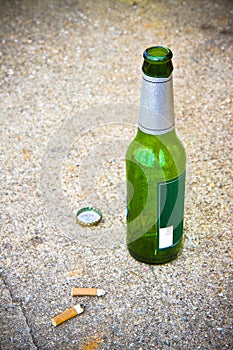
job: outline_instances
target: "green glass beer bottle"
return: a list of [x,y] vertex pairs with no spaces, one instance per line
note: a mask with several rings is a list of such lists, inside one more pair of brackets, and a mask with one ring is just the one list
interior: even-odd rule
[[137,260],[151,264],[166,263],[175,258],[183,246],[183,225],[186,157],[184,148],[176,134],[174,126],[174,115],[172,73],[173,69],[172,60],[172,52],[167,47],[155,46],[145,50],[143,54],[144,60],[142,68],[142,85],[138,129],[136,136],[129,146],[126,155],[127,199],[127,246],[130,253]]

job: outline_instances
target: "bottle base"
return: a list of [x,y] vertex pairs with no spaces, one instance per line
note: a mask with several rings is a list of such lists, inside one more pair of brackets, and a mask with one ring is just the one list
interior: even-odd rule
[[168,263],[177,258],[178,254],[179,256],[180,251],[174,252],[171,255],[159,257],[154,256],[154,259],[152,260],[145,258],[147,257],[140,256],[136,254],[128,247],[128,250],[131,256],[137,260],[144,263],[152,265],[156,265]]

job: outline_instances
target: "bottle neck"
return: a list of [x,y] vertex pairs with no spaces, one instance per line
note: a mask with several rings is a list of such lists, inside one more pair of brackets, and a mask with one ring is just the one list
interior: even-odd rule
[[165,78],[156,78],[148,76],[143,73],[142,80],[141,98],[140,102],[139,123],[138,127],[142,132],[153,135],[160,135],[164,134],[173,130],[175,126],[174,115],[173,88],[172,75]]

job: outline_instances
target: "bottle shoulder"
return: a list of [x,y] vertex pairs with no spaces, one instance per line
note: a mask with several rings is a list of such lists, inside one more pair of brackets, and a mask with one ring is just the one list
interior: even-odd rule
[[153,135],[144,133],[138,129],[138,131],[135,137],[132,141],[129,146],[129,150],[133,148],[133,149],[140,148],[146,148],[151,149],[156,155],[161,149],[163,150],[167,150],[171,152],[172,153],[177,151],[181,152],[185,154],[185,150],[183,145],[179,138],[178,138],[176,133],[175,130],[172,131],[168,133],[160,135]]
[[174,176],[176,172],[177,177],[185,170],[186,164],[186,155],[185,150],[183,145],[177,136],[175,130],[163,135],[152,135],[143,133],[139,130],[135,137],[129,146],[126,155],[126,159],[138,163],[142,167],[146,169],[153,169],[158,171],[160,169],[164,172],[171,174],[171,168]]

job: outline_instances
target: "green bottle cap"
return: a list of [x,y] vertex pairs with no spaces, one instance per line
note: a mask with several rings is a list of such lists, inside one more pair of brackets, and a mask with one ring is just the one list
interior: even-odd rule
[[93,207],[87,207],[79,209],[76,215],[76,220],[77,218],[78,223],[84,226],[92,226],[96,225],[101,221],[102,217],[102,213],[97,209]]

